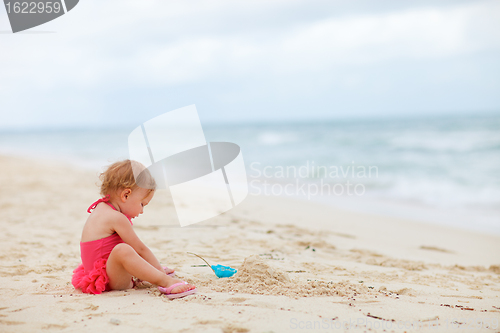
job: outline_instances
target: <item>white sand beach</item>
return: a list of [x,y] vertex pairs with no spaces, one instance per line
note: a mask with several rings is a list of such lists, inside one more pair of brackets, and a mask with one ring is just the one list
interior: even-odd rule
[[[206,222],[183,228],[173,223],[165,195],[158,192],[141,217],[134,220],[134,230],[163,264],[175,269],[178,277],[196,285],[199,293],[182,299],[169,300],[158,292],[157,288],[146,283],[135,289],[90,295],[74,289],[70,282],[73,269],[80,263],[79,243],[87,207],[99,197],[97,172],[91,172],[53,162],[3,156],[0,160],[0,210],[2,217],[0,239],[0,332],[76,332],[80,331],[133,332],[345,332],[500,332],[500,237],[396,218],[345,211],[315,203],[284,198],[250,196],[236,208]],[[198,253],[214,264],[230,265],[240,271],[231,278],[218,279],[202,261],[186,252]]]

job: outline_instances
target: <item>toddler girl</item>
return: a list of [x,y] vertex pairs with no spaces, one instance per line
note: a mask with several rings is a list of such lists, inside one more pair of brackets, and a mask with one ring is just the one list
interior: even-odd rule
[[[88,210],[90,214],[84,226],[80,244],[82,264],[73,271],[72,283],[74,287],[86,293],[99,294],[104,291],[128,289],[134,286],[133,277],[158,285],[161,292],[166,294],[168,298],[176,298],[186,296],[196,292],[195,287],[185,282],[172,278],[173,271],[167,267],[163,268],[151,251],[138,237],[132,227],[132,219],[143,213],[143,207],[147,205],[154,195],[156,184],[148,170],[138,162],[126,160],[111,165],[100,177],[102,181],[101,190],[103,197],[91,205]],[[143,170],[136,182],[133,170]]]

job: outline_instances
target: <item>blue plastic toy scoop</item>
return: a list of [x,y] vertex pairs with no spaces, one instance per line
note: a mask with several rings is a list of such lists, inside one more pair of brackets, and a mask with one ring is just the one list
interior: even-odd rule
[[215,265],[210,265],[204,258],[194,253],[188,252],[186,253],[192,254],[198,257],[204,261],[213,271],[218,278],[230,277],[234,275],[237,271],[237,270],[228,266],[224,266],[219,264]]
[[222,265],[218,264],[216,265],[212,265],[211,267],[212,269],[216,275],[216,276],[220,278],[229,277],[233,276],[237,271],[237,270],[228,266],[224,266]]

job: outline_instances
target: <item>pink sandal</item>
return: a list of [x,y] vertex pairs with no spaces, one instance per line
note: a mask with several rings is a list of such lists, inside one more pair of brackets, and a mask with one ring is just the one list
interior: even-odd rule
[[171,286],[167,288],[163,287],[158,287],[159,291],[163,294],[165,294],[167,298],[172,299],[184,297],[190,295],[191,295],[197,292],[196,288],[180,293],[171,293],[172,290],[176,287],[184,284],[188,284],[187,282],[183,281],[182,282],[176,283]]

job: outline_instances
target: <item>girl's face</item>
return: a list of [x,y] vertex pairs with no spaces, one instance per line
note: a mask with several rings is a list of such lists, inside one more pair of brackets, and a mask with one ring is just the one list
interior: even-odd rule
[[142,188],[138,188],[134,190],[127,189],[122,192],[122,203],[120,206],[121,212],[131,218],[139,217],[138,216],[143,213],[143,209],[150,201],[154,195],[154,191],[150,191]]

